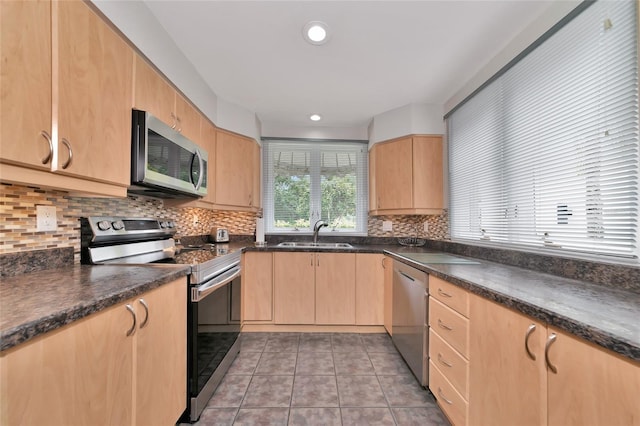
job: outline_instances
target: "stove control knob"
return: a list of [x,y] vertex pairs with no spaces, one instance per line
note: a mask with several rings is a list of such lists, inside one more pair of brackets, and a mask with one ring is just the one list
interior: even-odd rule
[[168,227],[168,222],[164,221],[161,221],[160,223],[160,227],[163,229]]
[[108,221],[99,221],[97,224],[98,229],[102,231],[105,231],[111,228],[111,223]]
[[120,220],[112,222],[112,226],[114,230],[118,231],[124,229],[124,225],[123,221]]
[[174,226],[175,226],[173,221],[168,221],[167,223],[167,227],[170,228],[174,228]]

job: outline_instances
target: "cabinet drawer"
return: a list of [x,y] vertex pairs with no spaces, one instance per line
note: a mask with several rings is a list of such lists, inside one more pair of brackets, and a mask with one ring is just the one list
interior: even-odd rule
[[468,376],[468,361],[449,345],[436,333],[430,329],[429,342],[429,357],[441,372],[464,398],[468,400],[468,392],[467,388]]
[[437,299],[444,304],[450,307],[467,318],[469,317],[469,300],[467,291],[450,283],[432,275],[429,275],[429,291],[431,296]]
[[468,358],[468,324],[469,320],[458,313],[439,302],[431,296],[429,299],[429,324],[432,329],[450,345],[459,352],[466,358]]
[[451,384],[434,365],[432,360],[429,361],[429,388],[436,398],[442,410],[454,426],[462,426],[466,425],[468,407],[467,403]]

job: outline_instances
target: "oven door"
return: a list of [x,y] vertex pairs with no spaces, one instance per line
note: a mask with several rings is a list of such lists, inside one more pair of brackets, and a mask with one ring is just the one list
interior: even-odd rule
[[191,422],[197,421],[203,410],[239,351],[240,319],[240,292],[241,288],[240,271],[240,265],[236,265],[205,283],[191,288],[189,312],[188,346],[189,344],[188,387],[190,392],[187,410]]

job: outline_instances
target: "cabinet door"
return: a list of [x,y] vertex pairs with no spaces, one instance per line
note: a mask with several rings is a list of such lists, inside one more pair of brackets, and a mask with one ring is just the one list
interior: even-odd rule
[[273,315],[272,309],[273,303],[273,254],[265,252],[247,252],[243,254],[242,281],[242,290],[243,294],[242,301],[243,321],[273,321]]
[[0,1],[0,158],[4,161],[18,163],[44,169],[50,169],[52,148],[49,142],[41,133],[51,134],[52,121],[51,26],[51,3],[47,1]]
[[252,206],[252,196],[254,185],[253,179],[254,173],[253,167],[254,149],[254,142],[250,139],[219,130],[217,137],[216,146],[216,177],[215,182],[216,204],[245,207]]
[[[547,404],[546,385],[546,375],[544,361],[545,326],[537,321],[476,295],[470,295],[469,390],[469,424],[486,425],[540,425],[546,423],[546,408]],[[532,360],[526,352],[525,338],[528,328],[535,324],[535,330],[529,335],[528,346],[531,353],[536,359]]]
[[211,203],[215,203],[216,158],[216,138],[217,132],[215,127],[208,121],[203,119],[201,122],[201,146],[206,150],[208,155],[207,172],[207,194],[202,200]]
[[122,304],[91,316],[2,353],[0,357],[0,387],[2,391],[0,418],[2,424],[46,425],[132,424],[132,412],[133,336],[126,337],[126,331],[132,326],[132,317]]
[[369,151],[368,167],[369,179],[369,211],[373,211],[377,210],[377,203],[378,199],[377,196],[376,183],[377,179],[376,170],[376,164],[377,152],[380,144],[374,144],[372,148]]
[[274,256],[274,318],[276,324],[315,324],[315,287],[314,268],[315,257],[314,253],[302,252],[294,252],[290,253],[276,252]]
[[413,184],[414,208],[419,209],[432,209],[436,211],[443,209],[443,157],[442,138],[438,136],[415,136],[413,139],[413,169],[414,175]]
[[175,91],[166,80],[151,67],[142,57],[135,55],[134,96],[134,108],[148,112],[170,126],[177,125],[175,117]]
[[385,256],[383,261],[384,271],[384,303],[383,307],[384,313],[384,326],[387,332],[392,336],[392,322],[393,290],[393,260],[389,257]]
[[176,93],[175,113],[177,121],[177,129],[183,136],[197,144],[201,144],[200,123],[201,118],[199,112],[186,100],[180,95]]
[[412,188],[413,176],[412,149],[412,138],[408,137],[394,141],[383,143],[377,148],[375,170],[376,175],[377,209],[381,210],[388,209],[393,209],[412,208],[413,204]]
[[253,148],[252,146],[253,154],[253,179],[252,200],[251,207],[261,208],[261,182],[262,178],[261,159],[261,146],[253,141]]
[[124,41],[114,32],[83,2],[53,2],[57,16],[58,42],[58,67],[57,71],[59,95],[58,103],[58,169],[64,173],[127,186],[130,180],[131,108],[130,109],[133,52]]
[[[186,346],[186,323],[187,295],[186,280],[183,278],[148,292],[135,299],[134,303],[139,323],[137,332],[136,419],[136,424],[174,424],[186,407]],[[148,307],[148,316],[143,304],[142,299]]]
[[385,270],[383,266],[384,255],[380,254],[366,254],[358,253],[356,256],[356,325],[382,325],[384,318],[384,284]]
[[351,325],[355,324],[355,253],[316,253],[316,282],[315,303],[316,309],[315,320],[316,324],[336,324]]
[[557,374],[547,369],[548,395],[548,422],[549,426],[578,425],[640,425],[640,405],[638,400],[640,393],[640,364],[619,356],[568,334],[550,327],[549,334],[556,333],[557,339],[549,348],[549,362],[557,368]]

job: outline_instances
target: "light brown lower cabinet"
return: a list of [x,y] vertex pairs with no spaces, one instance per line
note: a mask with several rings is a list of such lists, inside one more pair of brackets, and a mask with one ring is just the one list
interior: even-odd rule
[[383,323],[386,330],[390,335],[392,335],[393,291],[393,259],[385,255],[383,262],[384,272],[384,290],[383,313]]
[[384,268],[385,256],[381,254],[365,253],[355,253],[356,268],[355,275],[356,280],[355,297],[355,321],[357,325],[382,325],[384,321]]
[[276,324],[314,324],[315,320],[315,253],[303,252],[275,252],[273,265],[274,289],[274,320]]
[[355,253],[282,252],[275,252],[273,265],[274,289],[274,324],[289,324],[300,325],[309,324],[332,325],[354,325],[356,321],[356,264]]
[[273,321],[273,253],[269,252],[247,252],[243,254],[242,265],[242,321],[265,321],[269,322]]
[[[0,354],[0,424],[15,425],[106,425],[175,424],[186,405],[186,278],[183,278],[51,332]],[[133,322],[134,314],[137,321],[135,327]]]
[[[470,295],[470,370],[469,409],[468,424],[473,425],[544,425],[555,426],[578,425],[640,425],[640,364],[535,320],[527,316],[476,295]],[[549,349],[545,355],[545,345]]]

